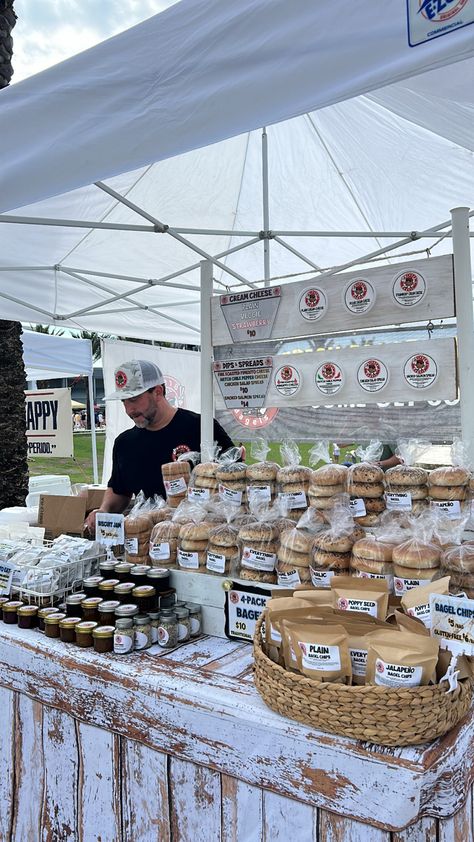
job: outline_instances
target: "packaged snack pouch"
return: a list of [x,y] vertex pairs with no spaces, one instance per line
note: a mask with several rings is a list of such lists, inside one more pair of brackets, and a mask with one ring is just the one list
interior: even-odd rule
[[[266,606],[265,629],[265,636],[267,644],[280,647],[281,641],[280,621],[285,618],[291,618],[292,614],[297,611],[296,617],[317,616],[322,616],[316,610],[303,599],[291,596],[292,597],[273,597],[268,601]],[[298,609],[304,609],[301,613]]]
[[287,642],[287,646],[295,655],[298,669],[302,674],[316,681],[350,684],[352,679],[352,670],[348,642],[348,636],[346,630],[340,625],[329,625],[318,624],[310,625],[284,620],[282,624],[282,636]]
[[331,579],[331,588],[333,595],[333,607],[343,611],[355,611],[368,614],[382,620],[386,619],[388,604],[388,587],[385,580],[362,580],[348,576],[339,576]]
[[430,583],[416,587],[406,592],[401,598],[401,605],[404,611],[408,616],[420,620],[428,629],[431,628],[430,601],[431,594],[437,594],[444,595],[449,593],[450,576],[447,576]]
[[389,632],[385,630],[378,630],[368,634],[368,651],[366,677],[366,684],[372,684],[392,688],[402,687],[407,688],[416,687],[428,684],[436,678],[436,667],[439,650],[439,644],[434,638],[412,633],[407,631],[399,631]]

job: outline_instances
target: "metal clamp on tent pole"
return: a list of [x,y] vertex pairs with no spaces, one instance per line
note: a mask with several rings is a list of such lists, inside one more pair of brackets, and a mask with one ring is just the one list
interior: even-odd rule
[[156,224],[152,227],[154,227],[154,231],[157,233],[167,233],[169,230],[169,225],[165,224]]
[[426,328],[428,335],[428,339],[432,339],[432,334],[435,330],[435,326],[431,319],[427,322]]
[[262,230],[258,233],[259,240],[270,240],[274,238],[275,234],[270,230],[266,231]]

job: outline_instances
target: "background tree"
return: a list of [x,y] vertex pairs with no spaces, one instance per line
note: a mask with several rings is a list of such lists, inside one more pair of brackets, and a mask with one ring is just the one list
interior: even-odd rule
[[[19,322],[0,320],[0,508],[16,505],[23,505],[28,491],[28,472],[24,390],[26,386],[26,378],[23,360],[23,348],[21,340],[22,328]],[[13,0],[0,0],[0,89],[5,88],[9,83],[13,74],[12,61],[13,42],[11,33],[16,21],[16,15],[13,9]]]

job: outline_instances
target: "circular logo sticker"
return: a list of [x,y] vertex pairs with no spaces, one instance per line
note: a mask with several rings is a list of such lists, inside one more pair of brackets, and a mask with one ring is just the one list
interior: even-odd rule
[[301,376],[297,369],[290,365],[286,365],[279,368],[276,373],[274,379],[274,383],[277,390],[281,395],[287,396],[291,396],[297,393],[301,385]]
[[430,387],[436,380],[438,376],[438,366],[434,359],[428,355],[421,352],[410,357],[406,362],[404,368],[404,375],[405,379],[409,385],[417,389],[424,389]]
[[299,310],[304,319],[311,321],[315,321],[324,316],[327,310],[327,301],[326,294],[319,288],[313,287],[304,291],[299,300]]
[[335,363],[330,361],[326,361],[320,365],[315,374],[315,384],[319,391],[326,395],[333,395],[340,391],[340,390],[344,384],[344,376],[341,368]]
[[357,374],[358,384],[367,392],[376,392],[380,391],[387,385],[389,377],[388,370],[383,362],[375,358],[371,358],[364,361],[359,367]]
[[409,307],[418,304],[424,297],[426,293],[427,287],[425,279],[419,272],[412,270],[407,270],[396,276],[393,282],[392,293],[395,300],[400,306]]
[[184,385],[174,377],[169,375],[164,375],[166,390],[166,397],[168,401],[172,406],[186,408],[186,397]]
[[235,419],[242,427],[251,428],[261,428],[270,425],[278,414],[278,408],[267,408],[253,408],[245,410],[232,410],[232,413]]
[[374,288],[368,280],[363,278],[359,278],[349,284],[346,288],[344,294],[344,304],[349,312],[356,315],[363,314],[369,311],[374,305],[376,298],[376,293]]

